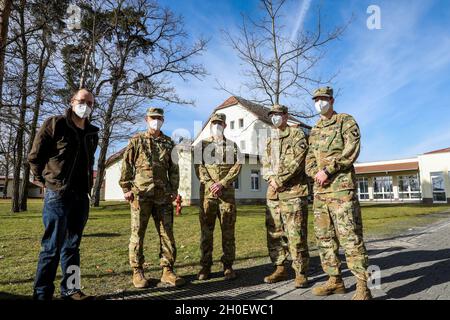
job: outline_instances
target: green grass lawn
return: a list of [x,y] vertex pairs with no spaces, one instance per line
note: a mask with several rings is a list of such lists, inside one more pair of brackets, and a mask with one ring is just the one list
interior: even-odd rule
[[[105,294],[132,288],[128,261],[129,217],[128,204],[117,202],[102,203],[100,208],[92,209],[81,246],[82,270],[82,285],[88,294]],[[15,295],[31,295],[34,276],[43,228],[41,218],[42,200],[30,200],[29,212],[14,214],[9,213],[10,207],[9,201],[0,200],[0,292]],[[366,238],[400,233],[410,228],[425,225],[439,218],[431,214],[450,210],[450,205],[367,205],[363,206],[363,219]],[[250,266],[269,261],[267,255],[264,210],[263,206],[246,205],[238,207],[238,216],[236,228],[237,250],[237,261],[238,267]],[[185,207],[182,216],[175,217],[174,231],[177,243],[178,254],[176,267],[180,275],[194,274],[198,272],[199,250],[199,236],[198,207]],[[146,266],[148,274],[155,278],[160,276],[158,252],[159,245],[153,224],[149,224],[145,244]],[[218,223],[216,229],[214,260],[219,262],[221,253],[220,232]],[[309,223],[309,239],[311,248],[315,248],[312,231],[312,218],[310,212]],[[220,271],[221,265],[216,262],[213,271]]]

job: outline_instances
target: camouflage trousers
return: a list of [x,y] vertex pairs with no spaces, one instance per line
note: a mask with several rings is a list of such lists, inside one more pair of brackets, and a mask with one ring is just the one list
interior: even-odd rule
[[307,201],[306,197],[281,200],[267,200],[266,215],[267,241],[269,255],[273,264],[277,265],[283,265],[290,254],[292,261],[292,267],[298,273],[306,274],[308,269],[309,261],[309,256],[307,240],[307,232],[308,212]]
[[323,270],[330,276],[336,276],[340,275],[340,267],[341,263],[338,256],[339,246],[341,244],[344,250],[348,267],[355,276],[363,280],[367,280],[368,255],[363,240],[363,230],[360,206],[356,195],[353,190],[322,194],[316,194],[314,198],[314,228]]
[[200,245],[201,253],[201,258],[200,263],[202,266],[209,267],[212,265],[213,261],[212,255],[213,251],[213,238],[216,219],[218,218],[220,224],[222,235],[222,248],[223,254],[221,260],[224,266],[232,266],[234,262],[236,249],[235,244],[235,233],[236,211],[236,207],[234,198],[225,200],[223,199],[206,198],[201,201],[199,217],[201,229],[201,241]]
[[143,246],[145,234],[150,217],[152,217],[159,237],[160,247],[159,254],[161,267],[173,267],[176,259],[176,249],[173,231],[173,207],[172,203],[159,204],[147,199],[138,198],[136,195],[134,200],[131,204],[131,234],[129,246],[129,258],[131,267],[142,267],[144,263],[145,259],[143,252]]

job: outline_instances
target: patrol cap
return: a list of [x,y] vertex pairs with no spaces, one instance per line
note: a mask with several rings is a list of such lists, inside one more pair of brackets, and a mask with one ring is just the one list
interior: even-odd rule
[[288,112],[288,108],[285,106],[277,104],[274,104],[268,114],[269,116],[273,113],[286,113]]
[[333,90],[331,87],[327,86],[328,87],[322,87],[315,90],[312,98],[313,100],[319,97],[324,97],[333,98]]
[[159,108],[151,107],[147,109],[146,115],[149,116],[157,116],[164,117],[164,110],[161,108]]
[[218,121],[222,122],[223,123],[227,122],[226,121],[226,115],[222,113],[216,113],[214,114],[213,114],[211,118],[211,122]]

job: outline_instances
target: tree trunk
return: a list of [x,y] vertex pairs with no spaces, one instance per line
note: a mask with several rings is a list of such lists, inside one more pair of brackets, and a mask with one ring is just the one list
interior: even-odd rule
[[5,157],[5,170],[4,172],[5,180],[3,192],[2,198],[5,199],[7,198],[8,194],[9,179],[10,167],[10,157],[11,156],[7,155]]
[[106,166],[106,157],[109,145],[111,133],[111,125],[114,106],[117,98],[116,94],[118,85],[116,80],[113,86],[113,90],[114,94],[112,95],[108,105],[108,109],[104,119],[105,124],[104,131],[103,135],[101,140],[100,153],[97,165],[97,175],[95,181],[92,200],[91,201],[91,205],[94,207],[98,207],[100,203],[101,192],[102,184],[103,184]]
[[[36,98],[35,102],[33,118],[31,124],[29,141],[26,154],[30,153],[36,134],[37,127],[42,101],[42,97],[43,85],[45,74],[46,69],[49,61],[49,53],[44,46],[41,53],[39,63],[39,72],[36,93]],[[20,211],[27,211],[28,188],[30,175],[30,166],[27,160],[24,163],[23,170],[24,170],[21,190],[20,201]]]
[[8,159],[5,164],[5,170],[4,172],[5,176],[5,180],[3,192],[2,197],[4,199],[6,199],[8,195],[9,177],[9,166]]
[[83,63],[81,76],[80,78],[79,89],[83,89],[85,87],[86,77],[87,70],[92,50],[92,44],[89,44],[89,46],[85,54],[84,61]]
[[25,122],[27,107],[27,97],[28,93],[27,89],[28,75],[28,57],[27,42],[25,34],[25,21],[24,17],[25,5],[25,0],[22,0],[20,6],[20,14],[21,40],[21,55],[23,67],[23,73],[22,75],[20,92],[21,96],[21,101],[19,113],[19,120],[16,139],[17,144],[16,151],[16,160],[14,164],[13,175],[13,184],[12,207],[12,212],[20,212],[20,189],[21,171],[23,163],[24,144]]
[[8,30],[10,12],[11,12],[12,0],[0,0],[0,110],[2,109],[3,103],[3,89],[4,67],[4,63],[6,47]]

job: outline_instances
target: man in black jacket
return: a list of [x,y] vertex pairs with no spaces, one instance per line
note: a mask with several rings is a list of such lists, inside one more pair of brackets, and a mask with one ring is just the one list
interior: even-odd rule
[[46,120],[38,132],[28,158],[34,178],[42,183],[46,188],[43,212],[43,221],[45,229],[42,241],[34,286],[33,298],[37,300],[51,300],[55,289],[54,282],[60,259],[63,276],[61,283],[61,298],[76,300],[82,300],[90,298],[81,292],[79,275],[80,257],[79,250],[82,234],[88,218],[89,208],[89,196],[93,183],[93,174],[94,156],[98,142],[98,128],[90,124],[88,118],[92,110],[94,102],[94,96],[89,91],[82,89],[74,94],[65,115],[55,116]]

